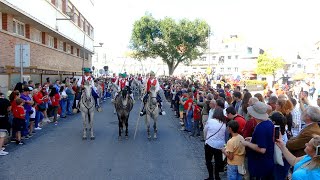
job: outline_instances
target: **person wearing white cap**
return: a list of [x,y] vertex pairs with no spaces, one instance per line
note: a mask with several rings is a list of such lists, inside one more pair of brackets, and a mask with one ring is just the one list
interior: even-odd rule
[[[165,115],[165,111],[162,110],[162,101],[160,95],[158,93],[161,87],[160,88],[159,81],[155,78],[155,74],[152,70],[150,73],[150,77],[147,81],[145,89],[145,96],[143,98],[144,105],[146,104],[147,98],[148,100],[148,95],[150,91],[151,86],[154,86],[157,93],[157,97],[156,98],[159,104],[160,111],[159,114],[161,115]],[[140,113],[140,116],[142,116],[146,114],[145,108],[143,105],[143,107]]]
[[269,107],[264,103],[259,101],[255,103],[247,108],[249,114],[256,119],[257,125],[251,137],[247,137],[245,141],[240,142],[247,147],[248,165],[249,172],[250,174],[250,178],[263,179],[273,179],[274,160],[273,155],[274,157],[274,125],[269,119],[267,112]]

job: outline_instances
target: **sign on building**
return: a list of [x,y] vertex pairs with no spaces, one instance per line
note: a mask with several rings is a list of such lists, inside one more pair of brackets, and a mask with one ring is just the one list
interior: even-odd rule
[[21,67],[21,62],[23,65],[23,67],[30,67],[30,45],[28,44],[17,44],[15,47],[15,67]]

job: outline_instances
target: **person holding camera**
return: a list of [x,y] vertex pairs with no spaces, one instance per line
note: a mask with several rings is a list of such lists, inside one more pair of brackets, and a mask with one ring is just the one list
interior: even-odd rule
[[318,122],[320,122],[320,111],[318,107],[310,106],[308,106],[303,112],[301,116],[303,122],[304,120],[305,124],[305,127],[301,130],[297,136],[290,139],[287,143],[287,147],[293,155],[297,156],[301,156],[305,155],[305,150],[304,152],[305,144],[311,140],[314,134],[320,135],[320,128]]
[[276,142],[277,145],[281,150],[284,156],[291,166],[294,166],[292,177],[292,180],[303,179],[320,179],[320,137],[319,135],[315,135],[312,139],[305,144],[305,146],[304,151],[306,155],[298,157],[294,156],[287,148],[280,135],[280,137]]

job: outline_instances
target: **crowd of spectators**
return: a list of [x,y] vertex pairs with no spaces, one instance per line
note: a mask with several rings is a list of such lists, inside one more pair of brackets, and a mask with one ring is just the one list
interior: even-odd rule
[[[180,119],[181,130],[186,132],[192,137],[198,136],[199,140],[204,142],[205,154],[205,160],[209,177],[206,179],[220,179],[220,172],[227,170],[227,176],[229,180],[240,179],[268,179],[282,180],[287,178],[298,179],[304,179],[312,177],[311,179],[320,179],[320,112],[319,108],[309,104],[307,92],[302,92],[297,98],[285,93],[278,96],[274,93],[270,92],[265,94],[261,93],[255,93],[253,94],[246,89],[241,90],[240,86],[232,88],[227,83],[224,87],[219,83],[213,88],[205,83],[205,85],[187,80],[168,79],[163,79],[163,83],[162,87],[165,91],[166,98],[171,101],[171,107],[174,112],[176,117]],[[214,159],[214,166],[211,160]],[[279,137],[274,136],[279,133]]]

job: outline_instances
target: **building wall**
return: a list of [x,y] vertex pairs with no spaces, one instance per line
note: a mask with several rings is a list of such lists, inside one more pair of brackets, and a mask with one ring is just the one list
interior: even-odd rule
[[[8,33],[0,31],[0,37],[1,41],[0,46],[0,66],[14,66],[15,54],[15,45],[20,44],[30,44],[30,66],[34,66],[38,69],[44,69],[60,71],[78,72],[81,71],[83,59],[81,58],[67,53],[32,41],[24,38],[17,37]],[[85,67],[91,67],[91,61],[85,60]]]
[[[51,5],[51,0],[27,0],[29,1],[23,0],[6,0],[10,3],[16,7],[22,10],[31,16],[42,22],[45,25],[49,27],[54,30],[58,31],[75,42],[79,45],[83,46],[84,36],[85,38],[85,45],[86,49],[93,51],[93,38],[89,37],[88,35],[84,35],[84,33],[74,22],[67,20],[56,20],[56,18],[71,18],[66,15],[52,4]],[[92,9],[93,5],[89,6],[88,5],[88,9]],[[81,0],[84,2],[89,0]],[[81,3],[80,1],[76,3]],[[7,27],[12,27],[11,25]]]

